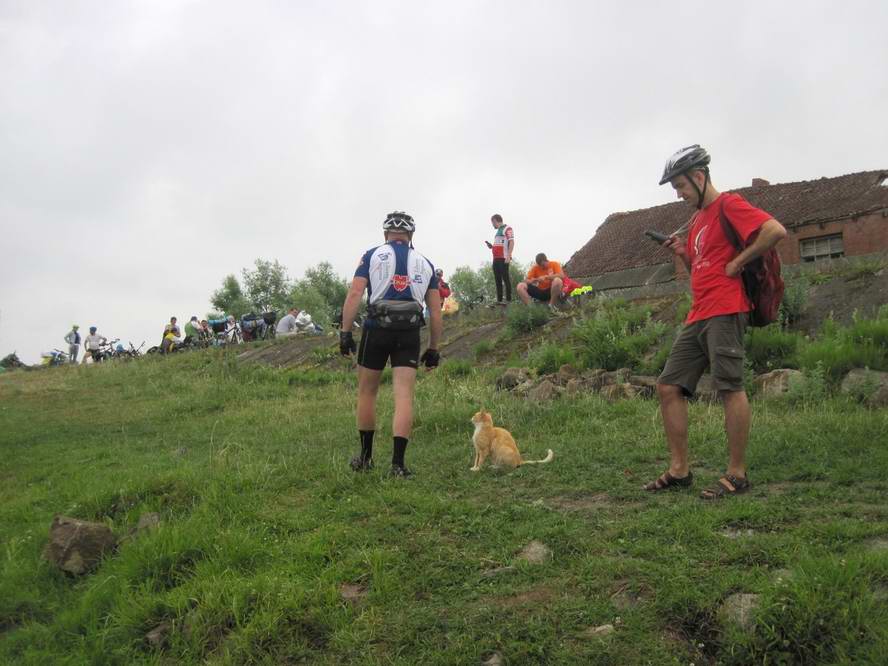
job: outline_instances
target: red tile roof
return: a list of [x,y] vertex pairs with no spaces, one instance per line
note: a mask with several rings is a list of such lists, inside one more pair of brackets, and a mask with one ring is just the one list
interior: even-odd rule
[[[882,185],[883,181],[888,182],[888,171],[867,171],[831,178],[780,184],[741,188],[734,191],[788,227],[818,222],[845,219],[888,208],[888,186]],[[650,208],[610,214],[594,235],[565,265],[565,272],[572,277],[588,277],[621,270],[671,262],[671,254],[644,236],[644,231],[650,229],[669,234],[674,232],[689,220],[694,211],[687,203],[679,201]]]

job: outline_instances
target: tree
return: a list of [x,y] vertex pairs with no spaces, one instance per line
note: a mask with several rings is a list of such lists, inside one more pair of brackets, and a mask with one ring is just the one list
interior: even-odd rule
[[[490,303],[496,300],[495,280],[493,275],[491,262],[485,262],[477,270],[473,270],[467,266],[459,266],[452,272],[448,281],[451,287],[454,297],[462,304],[471,305],[485,302]],[[513,299],[517,299],[516,290],[517,284],[524,279],[526,272],[521,263],[513,260],[509,265]]]
[[310,313],[315,321],[322,326],[329,326],[338,310],[342,307],[348,288],[346,281],[335,273],[331,264],[327,262],[320,262],[316,267],[308,268],[305,272],[305,277],[295,282],[290,293],[290,301],[293,306]]
[[284,312],[287,308],[292,285],[287,275],[286,267],[275,260],[271,262],[257,258],[254,263],[255,269],[251,271],[243,268],[242,274],[246,298],[257,313],[272,311]]
[[250,304],[244,295],[240,284],[234,274],[230,274],[224,278],[222,287],[214,292],[211,298],[211,303],[214,309],[226,314],[230,314],[239,317],[243,314],[247,313],[251,308]]

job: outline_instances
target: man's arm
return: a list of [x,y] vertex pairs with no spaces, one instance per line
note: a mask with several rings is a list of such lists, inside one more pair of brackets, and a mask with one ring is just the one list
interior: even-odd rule
[[368,279],[361,277],[354,277],[343,306],[341,327],[341,331],[346,332],[351,332],[355,318],[359,309],[363,293],[368,283]]
[[786,228],[775,219],[772,218],[763,223],[754,242],[731,261],[726,264],[725,272],[730,278],[739,274],[743,266],[760,256],[772,248],[787,235]]
[[428,289],[425,296],[425,301],[429,311],[429,316],[430,320],[429,324],[430,330],[429,345],[429,349],[437,350],[440,342],[443,326],[443,321],[441,309],[441,301],[440,294],[437,289]]
[[512,237],[507,240],[504,255],[506,264],[510,263],[514,247],[514,237]]

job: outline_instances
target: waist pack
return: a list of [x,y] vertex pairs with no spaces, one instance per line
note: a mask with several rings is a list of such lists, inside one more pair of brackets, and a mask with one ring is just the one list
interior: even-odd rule
[[422,312],[422,306],[415,301],[387,300],[383,299],[368,306],[367,318],[375,322],[376,326],[383,329],[398,330],[408,330],[420,328],[425,323]]
[[[752,308],[749,314],[749,324],[754,327],[766,326],[778,320],[780,304],[784,293],[784,282],[781,276],[781,262],[776,249],[771,248],[759,257],[745,265],[741,273],[745,291]],[[742,252],[745,247],[739,236],[720,209],[719,216],[723,232],[738,253]],[[753,244],[758,232],[754,232],[749,238],[746,246]]]

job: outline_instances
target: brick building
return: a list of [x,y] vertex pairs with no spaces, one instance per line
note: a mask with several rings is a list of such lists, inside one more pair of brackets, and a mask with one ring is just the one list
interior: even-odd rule
[[[868,171],[831,178],[772,185],[761,179],[753,179],[751,187],[732,190],[769,213],[788,228],[789,234],[777,247],[784,265],[819,261],[830,258],[858,256],[888,251],[888,171]],[[685,225],[694,211],[685,203],[679,201],[647,209],[611,214],[599,228],[594,237],[572,256],[565,266],[567,274],[599,289],[615,289],[659,284],[687,277],[684,267],[672,254],[644,236],[644,230],[651,229],[671,234]]]

